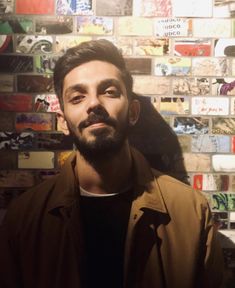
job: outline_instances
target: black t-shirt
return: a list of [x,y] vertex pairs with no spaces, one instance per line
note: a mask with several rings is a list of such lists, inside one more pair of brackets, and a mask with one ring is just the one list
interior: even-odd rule
[[132,190],[107,197],[93,197],[81,196],[81,209],[85,241],[86,269],[86,288],[94,288],[98,287],[107,288],[123,288],[123,282],[124,252],[126,234],[130,211]]

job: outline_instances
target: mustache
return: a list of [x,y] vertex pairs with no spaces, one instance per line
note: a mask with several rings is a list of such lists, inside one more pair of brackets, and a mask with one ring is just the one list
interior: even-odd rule
[[89,126],[97,123],[102,122],[106,124],[111,126],[116,127],[116,121],[111,117],[110,117],[106,111],[99,111],[99,113],[97,113],[91,112],[87,118],[79,124],[79,127],[78,127],[80,131],[85,128]]

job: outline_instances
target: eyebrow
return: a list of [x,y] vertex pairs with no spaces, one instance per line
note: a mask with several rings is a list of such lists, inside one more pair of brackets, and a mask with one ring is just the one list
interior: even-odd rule
[[[99,82],[97,87],[98,91],[99,91],[106,88],[110,86],[114,86],[120,90],[121,90],[121,86],[119,81],[117,79],[111,78],[107,78],[109,79],[105,79]],[[65,96],[66,96],[73,92],[77,91],[81,93],[86,93],[88,89],[88,85],[82,83],[78,83],[68,87],[65,91]]]

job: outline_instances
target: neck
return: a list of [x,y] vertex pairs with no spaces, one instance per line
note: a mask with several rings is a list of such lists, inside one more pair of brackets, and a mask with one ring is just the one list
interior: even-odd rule
[[130,184],[132,168],[132,160],[129,145],[127,141],[120,150],[119,152],[112,156],[108,157],[104,157],[103,159],[91,164],[77,151],[77,161],[76,172],[78,177],[79,185],[86,190],[92,193],[102,194],[117,193],[122,190]]

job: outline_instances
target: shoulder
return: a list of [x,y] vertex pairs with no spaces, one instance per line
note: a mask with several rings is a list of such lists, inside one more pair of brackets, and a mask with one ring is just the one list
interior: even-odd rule
[[173,206],[179,209],[183,209],[185,210],[195,208],[200,211],[209,209],[209,204],[206,198],[200,190],[195,189],[189,185],[182,182],[168,175],[163,174],[155,169],[152,169],[155,181],[161,192],[163,198],[167,206]]
[[58,176],[56,175],[49,179],[44,181],[41,183],[31,188],[24,192],[13,200],[9,206],[6,216],[5,222],[9,227],[11,226],[17,229],[21,229],[22,226],[28,223],[29,219],[32,219],[38,215],[44,210],[45,210],[47,206],[55,185]]

